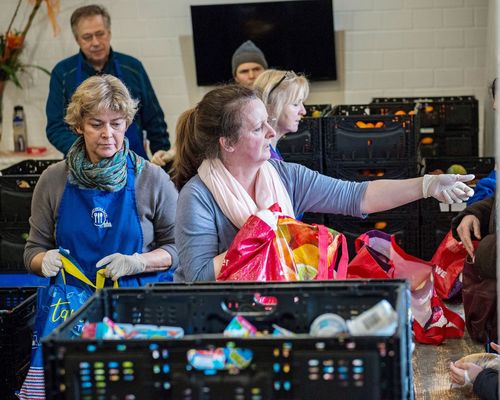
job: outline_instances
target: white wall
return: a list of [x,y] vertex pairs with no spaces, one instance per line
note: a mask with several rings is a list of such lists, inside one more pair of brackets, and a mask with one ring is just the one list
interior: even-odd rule
[[[486,73],[487,41],[489,0],[334,0],[335,27],[338,43],[339,81],[314,83],[307,103],[367,103],[375,96],[402,96],[475,95],[480,101],[481,126],[488,82],[493,77]],[[198,88],[195,83],[193,52],[191,45],[190,5],[249,1],[213,0],[199,1],[177,0],[104,0],[100,2],[109,8],[112,18],[113,48],[139,58],[144,63],[165,113],[171,136],[173,136],[176,119],[181,112],[195,103],[208,88]],[[23,77],[24,90],[19,90],[9,83],[4,98],[4,111],[3,136],[0,142],[0,149],[13,149],[11,119],[14,104],[21,104],[25,107],[30,145],[48,145],[45,135],[45,103],[48,91],[48,77],[37,70],[32,70]],[[75,8],[93,1],[63,0],[59,20],[63,32],[57,37],[53,37],[43,5],[27,38],[27,48],[23,56],[25,61],[51,69],[58,60],[76,53],[77,47],[70,31],[69,18]],[[5,29],[18,0],[0,0],[0,28]],[[23,4],[26,11],[27,0]]]

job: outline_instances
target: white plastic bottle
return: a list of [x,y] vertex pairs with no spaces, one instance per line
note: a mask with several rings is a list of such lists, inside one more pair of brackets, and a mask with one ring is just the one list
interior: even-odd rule
[[26,151],[27,145],[27,134],[25,116],[23,107],[19,105],[14,106],[13,123],[14,148],[14,151],[18,152],[22,152]]

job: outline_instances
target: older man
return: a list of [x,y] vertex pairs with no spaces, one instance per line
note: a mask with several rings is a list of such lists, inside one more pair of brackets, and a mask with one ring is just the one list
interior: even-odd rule
[[99,5],[88,5],[76,9],[71,16],[71,28],[77,43],[80,49],[79,53],[61,61],[54,67],[51,77],[49,94],[46,107],[47,121],[46,133],[49,140],[57,149],[66,155],[69,149],[77,137],[69,128],[64,121],[64,114],[74,92],[81,82],[90,76],[101,74],[110,74],[116,76],[125,83],[134,98],[139,100],[139,110],[134,121],[128,129],[126,135],[129,140],[130,148],[138,154],[146,158],[144,131],[149,142],[153,156],[152,161],[162,166],[169,155],[167,151],[170,147],[169,137],[163,111],[160,106],[148,76],[141,62],[133,57],[113,51],[111,47],[111,22],[109,14],[105,8]]

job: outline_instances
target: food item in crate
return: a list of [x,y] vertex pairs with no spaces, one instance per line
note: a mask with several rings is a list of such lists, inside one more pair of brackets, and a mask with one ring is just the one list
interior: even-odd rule
[[235,337],[242,337],[255,336],[257,333],[257,329],[247,320],[243,317],[237,314],[230,322],[224,331],[224,336]]
[[467,171],[465,167],[459,164],[454,164],[447,168],[447,170],[446,173],[451,174],[459,174],[463,175],[467,174]]
[[349,333],[354,336],[375,335],[386,336],[390,336],[394,334],[397,328],[398,314],[387,300],[384,299],[379,302],[369,309],[365,311],[356,317],[346,322]]
[[116,323],[105,317],[103,322],[88,322],[83,326],[82,331],[81,338],[86,339],[108,339],[112,340],[133,339],[150,339],[159,338],[176,339],[184,337],[184,331],[181,327],[160,326],[145,324]]
[[219,370],[244,369],[249,366],[253,358],[253,351],[249,349],[239,348],[230,343],[227,345],[229,346],[210,349],[192,349],[188,350],[187,355],[188,362],[197,370]]
[[276,324],[272,324],[272,326],[274,329],[272,333],[273,336],[283,336],[288,337],[295,336],[295,333],[292,332],[286,329],[281,327]]
[[347,332],[347,328],[346,321],[340,316],[336,314],[332,313],[326,313],[318,316],[312,323],[310,329],[310,334],[313,336],[318,336],[323,337],[334,336],[343,333]]

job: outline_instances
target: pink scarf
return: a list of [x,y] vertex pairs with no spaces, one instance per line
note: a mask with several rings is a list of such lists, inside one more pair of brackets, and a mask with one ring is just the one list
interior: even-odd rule
[[276,170],[270,163],[266,162],[258,169],[256,184],[256,201],[254,201],[242,186],[231,174],[225,167],[220,159],[203,160],[198,170],[198,174],[203,182],[209,189],[225,216],[237,227],[241,228],[248,218],[252,215],[256,214],[259,210],[266,209],[275,203],[279,204],[284,214],[288,216],[294,217],[293,207],[290,198],[282,181]]

